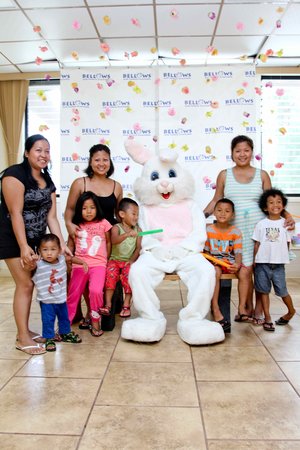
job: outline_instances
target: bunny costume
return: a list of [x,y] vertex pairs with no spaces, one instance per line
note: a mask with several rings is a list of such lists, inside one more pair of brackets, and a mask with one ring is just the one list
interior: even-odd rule
[[182,340],[193,345],[208,344],[223,341],[225,337],[221,324],[204,319],[209,310],[215,284],[215,272],[213,267],[200,253],[203,249],[206,238],[206,227],[203,213],[193,200],[194,184],[191,174],[176,162],[178,155],[172,150],[162,150],[157,156],[131,138],[125,144],[125,148],[134,161],[144,166],[142,174],[134,183],[135,194],[140,204],[140,215],[139,224],[143,231],[158,229],[163,229],[162,233],[147,235],[143,236],[141,254],[136,262],[132,265],[129,277],[129,281],[132,289],[134,306],[139,314],[138,318],[126,320],[122,327],[121,336],[125,339],[143,342],[152,342],[161,340],[166,330],[166,320],[160,309],[160,302],[155,292],[155,288],[161,283],[166,273],[176,272],[188,288],[187,304],[179,313],[179,319],[177,325],[177,331]]

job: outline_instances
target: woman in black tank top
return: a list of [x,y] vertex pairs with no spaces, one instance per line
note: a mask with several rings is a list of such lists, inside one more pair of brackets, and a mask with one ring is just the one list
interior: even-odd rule
[[[120,183],[110,178],[114,172],[114,168],[110,154],[110,150],[106,145],[98,144],[91,147],[89,151],[89,159],[88,166],[85,171],[87,176],[75,179],[71,186],[68,197],[64,216],[67,230],[71,237],[74,237],[77,227],[72,221],[74,214],[76,203],[79,197],[83,192],[90,191],[97,195],[106,220],[107,220],[113,225],[117,222],[116,217],[116,211],[119,203],[123,196],[123,191]],[[80,329],[88,327],[87,323],[89,319],[81,319]],[[81,307],[77,312],[74,322],[82,318]],[[85,293],[84,295],[88,305],[88,294]]]

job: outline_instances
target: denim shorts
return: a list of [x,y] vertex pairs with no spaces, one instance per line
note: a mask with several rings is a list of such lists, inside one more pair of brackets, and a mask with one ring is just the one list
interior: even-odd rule
[[254,278],[255,290],[261,293],[265,294],[269,294],[273,284],[275,295],[280,297],[284,297],[288,295],[286,284],[285,273],[285,268],[284,264],[276,264],[260,263],[256,263],[254,270]]

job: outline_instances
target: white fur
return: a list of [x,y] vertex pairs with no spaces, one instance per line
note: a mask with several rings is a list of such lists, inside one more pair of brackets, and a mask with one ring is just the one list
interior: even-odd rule
[[177,153],[170,149],[161,150],[157,156],[131,138],[124,144],[129,155],[137,162],[144,166],[141,176],[134,182],[134,190],[140,205],[140,215],[139,224],[144,231],[156,228],[164,229],[163,233],[147,235],[143,237],[141,255],[131,268],[129,277],[129,281],[132,288],[134,305],[140,317],[124,321],[120,335],[125,339],[144,342],[152,342],[159,341],[164,336],[166,329],[166,320],[160,309],[160,302],[155,292],[155,288],[161,283],[165,274],[176,271],[188,288],[187,305],[180,310],[177,331],[182,340],[192,345],[203,345],[223,341],[225,337],[221,324],[204,319],[208,313],[215,284],[215,274],[213,266],[201,255],[206,238],[206,226],[203,213],[193,199],[194,191],[194,183],[192,175],[184,168],[177,163]]

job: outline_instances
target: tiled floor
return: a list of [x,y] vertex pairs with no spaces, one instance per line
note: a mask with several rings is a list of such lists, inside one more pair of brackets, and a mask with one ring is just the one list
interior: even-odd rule
[[[92,337],[88,331],[82,331],[83,344],[58,344],[57,352],[30,357],[14,348],[15,328],[12,311],[13,282],[8,278],[1,278],[0,287],[0,449],[5,450],[142,449],[255,450],[300,450],[300,279],[288,279],[288,286],[298,312],[288,326],[276,327],[275,333],[267,333],[260,327],[247,324],[233,323],[232,332],[222,344],[200,347],[191,347],[181,341],[176,332],[178,311],[185,297],[185,288],[178,282],[164,282],[159,289],[162,309],[168,320],[167,333],[160,343],[142,344],[124,341],[120,337],[121,318],[117,319],[117,327],[99,338]],[[31,315],[31,329],[41,332],[38,306],[34,302]],[[285,311],[281,301],[272,295],[273,321]],[[234,283],[232,291],[232,317],[236,311],[236,287]]]

